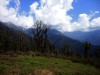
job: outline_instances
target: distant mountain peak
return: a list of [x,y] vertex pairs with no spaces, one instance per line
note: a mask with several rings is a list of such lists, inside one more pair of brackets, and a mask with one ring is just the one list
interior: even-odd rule
[[100,29],[97,29],[97,30],[85,32],[80,31],[70,32],[65,32],[64,35],[66,35],[66,36],[71,38],[74,39],[78,40],[82,42],[88,41],[89,42],[93,44],[94,45],[100,45]]

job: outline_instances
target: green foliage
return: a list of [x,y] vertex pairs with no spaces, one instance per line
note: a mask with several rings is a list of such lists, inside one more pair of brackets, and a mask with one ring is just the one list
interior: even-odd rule
[[89,42],[84,42],[83,44],[85,49],[89,49],[91,45]]
[[96,58],[100,58],[100,48],[96,48],[95,50],[95,54]]
[[84,49],[84,57],[87,58],[88,56],[88,50],[90,49],[91,45],[89,42],[85,42],[83,43]]
[[[29,55],[27,56],[28,55],[23,56],[21,55],[17,57],[8,57],[7,60],[2,60],[2,62],[5,62],[2,64],[0,64],[1,68],[1,71],[6,72],[6,71],[9,72],[14,72],[12,71],[16,72],[20,72],[18,73],[22,75],[28,74],[34,71],[34,69],[40,68],[44,68],[49,69],[55,72],[55,75],[100,75],[100,72],[98,68],[97,70],[94,66],[86,65],[80,63],[76,63],[69,61],[71,60],[66,60],[58,58],[51,58],[39,56],[35,56],[33,57]],[[0,62],[1,63],[1,59]]]
[[0,70],[1,74],[2,72],[6,72],[8,67],[5,65],[0,65]]
[[56,72],[55,75],[62,75],[62,73],[60,72]]
[[10,28],[5,25],[4,23],[0,22],[0,52],[7,53],[5,52],[14,51],[14,52],[18,51],[16,52],[20,51],[24,51],[24,52],[32,50],[31,51],[35,48],[34,47],[33,38],[20,31],[17,31]]
[[72,56],[73,54],[73,53],[71,49],[70,44],[69,44],[66,42],[65,42],[63,47],[62,50],[62,54],[64,54],[66,56]]

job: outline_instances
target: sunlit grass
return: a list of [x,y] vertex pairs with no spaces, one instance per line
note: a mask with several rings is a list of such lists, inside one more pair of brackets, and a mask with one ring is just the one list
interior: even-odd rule
[[45,68],[53,70],[55,73],[55,75],[100,75],[100,70],[95,68],[94,66],[86,65],[84,64],[71,62],[70,60],[66,60],[58,58],[53,58],[49,57],[51,58],[40,56],[35,56],[33,57],[29,55],[25,55],[23,56],[21,55],[17,57],[9,57],[5,59],[6,58],[0,59],[0,73],[9,73],[14,72],[20,74],[26,74],[30,73],[36,68]]

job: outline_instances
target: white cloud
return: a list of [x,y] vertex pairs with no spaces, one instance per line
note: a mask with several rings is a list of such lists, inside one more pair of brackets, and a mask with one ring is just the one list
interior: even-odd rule
[[22,15],[19,16],[17,21],[19,25],[23,25],[23,27],[32,27],[33,25],[33,23],[34,21],[32,16],[27,16],[23,15],[21,16]]
[[32,12],[35,14],[35,18],[38,20],[41,20],[45,22],[46,23],[51,25],[51,27],[58,28],[60,30],[70,30],[69,26],[70,28],[70,22],[72,19],[72,17],[68,15],[67,14],[68,11],[72,9],[73,9],[72,4],[73,0],[41,0],[40,3],[41,4],[39,7],[39,3],[35,2],[30,6],[30,10],[31,14]]
[[35,11],[36,10],[39,4],[36,2],[34,2],[31,6],[30,4],[31,11],[30,9],[30,14],[32,14],[34,10]]
[[98,28],[100,28],[100,17],[93,19],[90,23],[91,26],[89,26],[93,29]]
[[[77,30],[84,31],[88,31],[98,29],[100,28],[100,17],[96,18],[95,18],[90,21],[91,17],[94,16],[93,14],[88,15],[86,14],[80,14],[77,22],[73,22],[72,25],[72,27],[71,27],[73,31],[79,31]],[[91,16],[91,15],[92,15],[93,16]]]
[[[0,14],[0,21],[6,22],[10,22],[16,25],[23,26],[24,27],[28,26],[28,27],[33,25],[33,17],[31,15],[27,16],[25,14],[21,15],[18,13],[18,12],[20,8],[20,1],[19,0],[0,0],[0,11],[1,9]],[[15,9],[14,7],[8,7],[8,5],[9,5],[11,1],[14,1],[15,5]]]
[[87,28],[89,27],[89,23],[90,17],[86,14],[80,14],[77,22],[73,22],[72,24],[72,28],[71,26],[72,30],[83,30],[87,31],[88,29]]
[[[72,7],[73,0],[41,0],[40,3],[36,2],[35,2],[31,5],[30,6],[30,11],[32,15],[32,13],[34,14],[36,19],[39,20],[41,20],[55,28],[58,29],[63,32],[64,31],[77,31],[75,30],[87,31],[93,29],[93,27],[100,27],[100,23],[98,19],[99,18],[92,19],[93,16],[95,16],[95,14],[99,13],[99,11],[91,12],[89,15],[84,13],[80,14],[79,13],[79,17],[76,22],[72,22],[72,18],[67,12],[74,8],[75,7]],[[92,20],[92,21],[89,20],[93,19]]]
[[[55,28],[63,32],[66,31],[77,31],[75,30],[88,31],[94,29],[100,28],[100,17],[94,18],[92,17],[96,15],[95,14],[99,13],[99,11],[91,12],[90,13],[90,14],[83,13],[79,14],[79,16],[77,20],[77,21],[72,22],[73,18],[68,14],[68,10],[69,11],[73,9],[75,8],[72,5],[72,4],[74,0],[40,0],[40,2],[35,2],[29,6],[30,8],[30,12],[27,13],[28,14],[26,17],[26,13],[22,13],[19,13],[20,9],[20,0],[0,0],[0,21],[6,22],[10,22],[19,25],[17,26],[30,27],[33,25],[35,19],[36,20],[41,20],[45,22],[45,23],[49,25],[53,28]],[[7,7],[9,6],[11,1],[13,1],[15,3],[15,7]]]

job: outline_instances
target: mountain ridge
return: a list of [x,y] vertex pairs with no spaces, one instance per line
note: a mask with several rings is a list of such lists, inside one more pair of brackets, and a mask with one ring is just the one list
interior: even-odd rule
[[94,45],[100,45],[100,30],[93,30],[95,31],[85,32],[78,31],[74,32],[66,32],[63,34],[73,39],[80,40],[78,41],[85,42],[85,41],[89,42]]
[[[75,51],[75,52],[80,53],[82,54],[84,50],[83,45],[81,42],[70,38],[61,33],[62,33],[54,29],[52,29],[48,31],[48,37],[51,43],[55,45],[55,47],[62,49],[64,45],[64,43],[66,43],[69,44],[72,50]],[[22,34],[26,36],[23,36],[23,39],[25,37],[26,38],[26,37],[30,37],[27,39],[28,40],[30,41],[30,38],[34,38],[32,37],[34,35],[32,34],[32,28],[27,31],[27,30],[25,31],[24,29],[23,31],[19,31],[19,30],[18,31],[13,29],[13,28],[10,28],[6,26],[8,30],[6,30],[7,33],[9,30],[11,30],[11,32],[16,32],[14,34],[12,34],[9,32],[9,33],[4,34],[1,32],[0,33],[4,35],[10,34],[12,36],[16,38],[18,37],[19,38],[20,35],[19,34],[16,34],[16,33],[21,32]],[[92,53],[93,54],[94,53],[94,49],[96,48],[96,46],[95,47],[94,46],[91,46],[91,49],[89,50],[90,51],[90,54]],[[27,41],[26,44],[28,44],[29,47],[30,44]],[[4,33],[5,31],[3,29],[2,30]],[[2,25],[5,26],[5,24]],[[30,33],[30,35],[28,33]],[[15,36],[12,35],[15,35]],[[28,32],[28,31],[30,31]],[[56,33],[58,33],[56,34]],[[1,26],[0,27],[1,27]],[[1,29],[1,28],[0,29]],[[15,34],[16,34],[16,35]],[[0,35],[1,36],[1,35]]]

